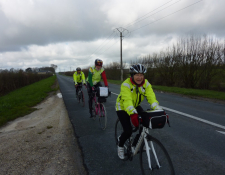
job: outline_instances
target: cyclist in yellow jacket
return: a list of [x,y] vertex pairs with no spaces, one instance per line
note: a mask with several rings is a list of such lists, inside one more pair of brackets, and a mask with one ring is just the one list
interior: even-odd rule
[[103,62],[103,61],[99,59],[96,59],[95,62],[95,66],[90,67],[89,70],[87,81],[87,87],[89,98],[89,106],[90,118],[92,118],[92,91],[98,87],[103,85],[100,83],[101,79],[102,78],[104,82],[106,88],[107,86],[108,88],[108,84],[105,72],[103,66],[102,68]]
[[[124,159],[124,144],[129,137],[131,136],[132,132],[132,127],[131,122],[136,128],[139,124],[138,119],[138,113],[139,113],[144,110],[140,107],[140,103],[144,100],[145,96],[152,109],[162,109],[159,105],[150,83],[149,83],[147,79],[144,78],[144,75],[147,71],[143,65],[139,64],[135,65],[130,66],[130,78],[128,78],[122,83],[121,87],[121,91],[117,99],[116,104],[116,111],[123,128],[123,133],[118,138],[118,155],[120,159]],[[133,147],[136,143],[137,143],[139,136],[138,134],[135,138]]]
[[76,70],[73,75],[74,82],[76,90],[76,97],[78,94],[78,87],[81,87],[82,85],[82,83],[86,86],[85,76],[83,72],[82,72],[80,67],[77,67]]

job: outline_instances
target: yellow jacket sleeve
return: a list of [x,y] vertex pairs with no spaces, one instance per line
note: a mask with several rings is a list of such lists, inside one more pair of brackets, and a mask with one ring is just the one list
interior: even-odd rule
[[156,99],[156,97],[151,85],[148,81],[146,87],[146,97],[148,102],[151,106],[155,104],[156,105],[160,104],[159,103]]
[[76,71],[73,75],[74,83],[76,86],[77,82]]

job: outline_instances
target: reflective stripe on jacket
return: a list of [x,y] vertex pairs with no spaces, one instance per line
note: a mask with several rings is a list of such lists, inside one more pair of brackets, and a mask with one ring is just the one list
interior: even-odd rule
[[76,72],[78,71],[74,72],[73,77],[75,85],[78,83],[81,83],[83,80],[84,85],[86,83],[85,80],[85,76],[83,72],[81,70],[81,73],[79,74]]
[[101,81],[101,78],[103,78],[103,79],[105,86],[109,86],[108,85],[105,73],[104,68],[102,68],[99,70],[96,69],[94,65],[93,67],[91,67],[89,68],[88,81],[89,82],[91,87]]
[[126,111],[129,115],[136,113],[137,113],[136,108],[136,107],[140,105],[140,104],[144,99],[145,96],[147,100],[150,105],[157,104],[158,104],[158,101],[156,99],[155,92],[154,94],[151,84],[147,81],[149,80],[145,79],[145,83],[142,86],[138,87],[138,93],[136,92],[136,88],[137,86],[131,82],[130,78],[128,78],[122,83],[121,87],[121,91],[118,97],[117,96],[116,107],[116,111],[122,110]]

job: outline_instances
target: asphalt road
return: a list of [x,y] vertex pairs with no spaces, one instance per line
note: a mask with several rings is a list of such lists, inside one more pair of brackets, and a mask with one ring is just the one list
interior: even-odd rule
[[[166,126],[162,129],[158,130],[152,130],[152,135],[160,140],[166,148],[173,162],[175,169],[177,175],[225,175],[225,105],[208,101],[189,98],[167,93],[155,92],[157,99],[169,115],[170,119],[171,127]],[[115,110],[115,102],[120,90],[120,85],[109,84],[110,90],[114,93],[107,100],[105,104],[107,112],[108,122],[107,127],[105,131],[101,130],[99,126],[98,120],[93,120],[89,118],[88,103],[88,97],[86,89],[84,88],[86,104],[84,108],[75,100],[75,90],[72,77],[57,75],[61,92],[70,118],[75,130],[76,135],[83,153],[84,163],[90,175],[103,175],[107,174],[114,175],[136,175],[141,174],[139,162],[139,154],[134,157],[133,161],[120,161],[117,155],[117,149],[114,138],[114,129],[117,116]],[[144,102],[140,105],[145,109],[149,108],[148,102]],[[189,117],[191,116],[200,119],[205,119],[201,121]],[[219,126],[215,126],[215,124],[219,124]]]

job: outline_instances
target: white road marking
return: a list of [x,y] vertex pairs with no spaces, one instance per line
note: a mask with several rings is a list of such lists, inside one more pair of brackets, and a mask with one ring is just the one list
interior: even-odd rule
[[225,126],[214,123],[207,120],[196,117],[185,113],[181,112],[168,108],[162,106],[163,109],[176,113],[190,118],[194,119],[207,124],[217,127],[223,129],[225,129]]
[[113,94],[118,95],[120,95],[113,92],[111,92]]
[[[191,115],[178,111],[165,107],[161,106],[163,109],[170,111],[174,113],[176,113],[190,118],[204,123],[217,127],[225,130],[225,126],[214,123],[207,120],[196,117],[192,115]],[[223,134],[225,134],[225,132],[219,131],[217,131]],[[118,94],[111,92],[113,94],[118,95],[120,94]]]
[[217,129],[217,133],[218,132],[225,135],[225,132],[223,131],[218,131]]

